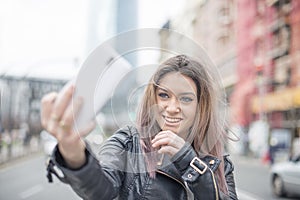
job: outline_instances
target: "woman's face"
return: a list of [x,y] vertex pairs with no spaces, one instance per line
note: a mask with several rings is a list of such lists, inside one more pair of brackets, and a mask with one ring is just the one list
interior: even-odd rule
[[177,72],[173,72],[166,75],[161,79],[159,84],[156,90],[156,101],[158,105],[158,110],[157,114],[156,119],[159,125],[162,130],[169,130],[177,134],[185,139],[188,135],[190,127],[193,125],[197,109],[197,89],[194,81],[190,78]]

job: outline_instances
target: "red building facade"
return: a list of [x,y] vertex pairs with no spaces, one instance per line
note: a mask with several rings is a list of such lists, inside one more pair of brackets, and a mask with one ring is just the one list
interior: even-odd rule
[[237,0],[238,12],[236,21],[237,35],[237,68],[238,80],[233,93],[230,98],[231,102],[232,119],[232,123],[237,124],[247,129],[254,122],[258,120],[266,120],[270,127],[270,132],[274,129],[284,129],[290,131],[292,139],[299,138],[300,132],[300,29],[300,0]]
[[240,125],[244,127],[248,126],[251,121],[250,103],[251,96],[253,92],[254,84],[255,71],[253,65],[255,44],[255,40],[253,36],[252,31],[255,25],[255,1],[251,0],[241,0],[237,2],[237,10],[238,10],[236,22],[237,38],[237,69],[236,71],[238,79],[233,92],[230,99],[231,111],[231,123]]

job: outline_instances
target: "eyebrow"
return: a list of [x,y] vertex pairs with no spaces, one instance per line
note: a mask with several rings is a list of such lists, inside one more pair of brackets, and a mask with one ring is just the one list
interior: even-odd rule
[[[193,92],[182,92],[184,93],[179,93],[179,95],[192,95],[196,97],[196,94]],[[166,89],[159,85],[155,85],[159,88],[158,89],[162,90],[166,92],[171,92],[167,89]],[[171,93],[173,93],[172,91]]]

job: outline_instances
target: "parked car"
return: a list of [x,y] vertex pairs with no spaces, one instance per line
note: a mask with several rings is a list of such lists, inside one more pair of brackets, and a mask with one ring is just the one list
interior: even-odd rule
[[278,197],[289,196],[299,196],[300,198],[300,155],[299,155],[288,161],[281,162],[274,164],[271,168],[271,183],[273,194]]

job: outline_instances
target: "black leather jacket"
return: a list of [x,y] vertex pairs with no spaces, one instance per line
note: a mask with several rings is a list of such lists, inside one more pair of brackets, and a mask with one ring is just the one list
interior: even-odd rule
[[[56,175],[62,181],[69,184],[78,195],[84,199],[95,200],[102,199],[106,200],[113,199],[130,199],[134,200],[138,199],[165,200],[206,199],[204,200],[217,199],[237,199],[233,171],[233,165],[228,156],[224,156],[225,175],[228,187],[228,193],[226,195],[219,190],[218,184],[214,173],[218,167],[221,161],[215,157],[207,156],[199,159],[191,146],[187,144],[165,164],[158,168],[155,178],[151,178],[145,169],[145,164],[141,151],[138,132],[134,127],[128,127],[119,131],[106,141],[97,155],[88,150],[86,151],[87,161],[84,166],[79,169],[73,170],[67,167],[57,148],[55,149],[51,160],[48,166],[48,178],[51,178],[52,173]],[[59,175],[58,171],[54,166],[56,165],[61,170],[63,175]]]

